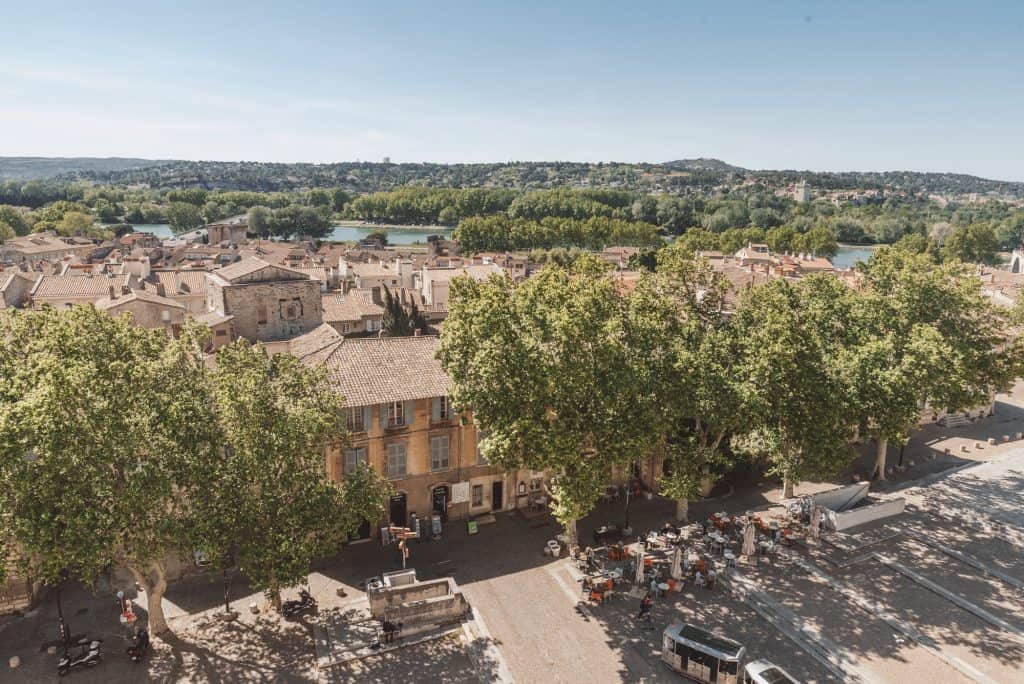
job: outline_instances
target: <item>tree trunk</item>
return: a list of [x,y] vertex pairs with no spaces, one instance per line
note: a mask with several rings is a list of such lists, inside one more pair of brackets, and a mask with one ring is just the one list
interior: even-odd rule
[[[133,566],[128,567],[138,583],[146,594],[148,619],[148,630],[151,636],[157,636],[170,630],[162,608],[162,600],[167,587],[166,573],[161,563],[153,562],[149,570],[144,572]],[[153,574],[157,575],[155,581],[151,578]]]
[[877,478],[883,481],[887,479],[885,474],[888,440],[885,438],[879,437],[877,441],[877,448],[875,470],[873,474],[874,476],[877,472]]
[[789,475],[785,475],[783,483],[783,499],[789,499],[794,498],[794,483]]
[[573,519],[568,521],[564,524],[565,532],[569,540],[569,545],[570,547],[578,543],[577,524],[577,520]]
[[688,499],[684,497],[676,500],[676,518],[677,522],[688,522]]
[[265,592],[265,596],[275,610],[280,611],[282,603],[281,601],[280,588],[276,579],[276,573],[272,572],[270,578],[268,585],[268,589]]

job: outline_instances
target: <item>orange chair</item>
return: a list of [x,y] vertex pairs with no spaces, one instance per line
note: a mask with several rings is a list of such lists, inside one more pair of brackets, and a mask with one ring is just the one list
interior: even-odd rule
[[645,557],[644,560],[644,564],[645,568],[654,566],[653,565],[653,559],[649,557]]
[[603,604],[604,598],[604,592],[593,589],[590,594],[590,600],[598,604]]
[[673,578],[669,578],[666,583],[668,584],[670,593],[674,591],[675,591],[676,582]]

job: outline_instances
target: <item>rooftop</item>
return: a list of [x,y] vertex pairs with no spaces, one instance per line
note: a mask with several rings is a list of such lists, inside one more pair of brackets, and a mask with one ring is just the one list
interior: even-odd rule
[[384,312],[384,307],[373,301],[371,292],[364,290],[351,290],[348,294],[328,293],[322,297],[323,318],[324,322],[333,321],[356,321],[365,317],[382,316]]
[[85,274],[71,274],[67,275],[42,275],[30,294],[33,299],[50,298],[78,298],[89,299],[107,295],[112,286],[118,291],[123,287],[128,286],[130,276],[96,276]]
[[362,406],[395,401],[405,401],[444,396],[449,393],[450,381],[436,356],[440,339],[435,336],[346,339],[337,345],[321,360],[332,383],[350,406]]

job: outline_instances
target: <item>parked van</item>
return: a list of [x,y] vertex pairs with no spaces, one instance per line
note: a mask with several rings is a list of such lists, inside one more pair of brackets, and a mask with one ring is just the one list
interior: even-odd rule
[[766,660],[757,660],[746,664],[744,669],[745,677],[745,682],[751,684],[800,684],[797,680],[784,670],[778,666]]
[[735,641],[712,633],[688,623],[674,621],[663,633],[662,661],[672,670],[698,682],[706,684],[742,684],[742,669],[746,655],[746,648]]

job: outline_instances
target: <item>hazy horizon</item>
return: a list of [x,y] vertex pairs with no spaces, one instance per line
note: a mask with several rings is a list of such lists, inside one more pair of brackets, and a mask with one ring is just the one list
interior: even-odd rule
[[962,174],[1024,182],[1024,138],[1018,125],[1024,104],[1020,64],[1024,62],[1024,7],[1017,3],[873,2],[823,8],[814,3],[649,3],[640,11],[632,7],[577,2],[500,5],[459,2],[374,4],[319,2],[254,10],[250,3],[139,3],[118,0],[85,9],[77,3],[44,1],[6,6],[4,39],[0,44],[0,152],[7,156],[209,159],[323,163],[341,160],[492,164],[528,159],[592,162],[715,158],[750,169],[849,171],[906,170]]

